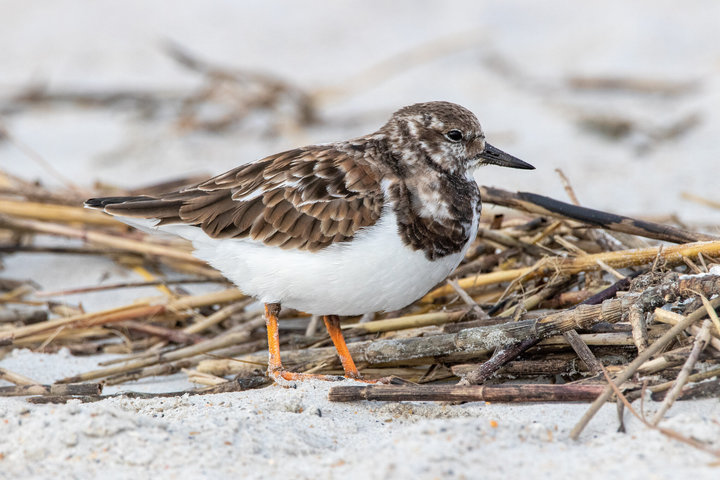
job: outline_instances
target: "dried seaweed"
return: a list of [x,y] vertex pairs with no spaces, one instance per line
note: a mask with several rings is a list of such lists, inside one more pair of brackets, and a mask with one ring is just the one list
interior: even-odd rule
[[[367,378],[401,378],[402,385],[363,385],[331,388],[330,400],[374,399],[540,401],[596,401],[572,434],[576,437],[596,410],[616,394],[600,373],[607,370],[623,396],[638,398],[643,384],[654,396],[670,390],[665,404],[700,395],[718,395],[720,329],[715,311],[720,303],[720,242],[710,235],[601,212],[526,193],[512,193],[484,187],[485,201],[510,207],[501,217],[483,217],[480,232],[466,259],[448,281],[401,311],[375,315],[374,320],[342,319],[350,351]],[[19,373],[3,371],[0,378],[18,385],[0,390],[0,395],[42,395],[48,403],[75,397],[91,402],[103,397],[96,391],[60,387],[79,384],[97,389],[97,383],[120,384],[144,377],[183,374],[200,385],[193,394],[263,387],[267,359],[264,321],[258,304],[233,288],[195,296],[177,289],[182,284],[223,281],[220,275],[191,256],[188,244],[159,240],[74,205],[75,190],[41,192],[7,175],[0,197],[0,253],[41,252],[63,255],[63,247],[33,249],[33,237],[39,234],[84,240],[84,247],[73,246],[73,252],[106,256],[123,267],[142,272],[147,281],[107,285],[103,289],[155,286],[161,295],[108,310],[88,312],[54,304],[53,294],[94,294],[97,285],[61,292],[41,292],[32,282],[4,278],[0,295],[0,342],[3,353],[22,346],[49,352],[64,347],[81,354],[122,353],[112,364],[43,386]],[[281,320],[284,362],[291,368],[334,375],[343,373],[327,335],[310,328],[311,318],[301,312],[285,311]],[[606,235],[614,231],[674,243],[642,248],[619,248]],[[159,271],[192,272],[192,277],[165,279]]]

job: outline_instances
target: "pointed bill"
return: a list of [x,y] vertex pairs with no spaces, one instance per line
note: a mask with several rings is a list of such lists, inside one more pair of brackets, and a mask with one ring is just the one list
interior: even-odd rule
[[535,169],[535,167],[530,164],[519,159],[487,143],[486,142],[484,151],[480,155],[481,163],[486,164],[491,164],[506,167],[522,169]]

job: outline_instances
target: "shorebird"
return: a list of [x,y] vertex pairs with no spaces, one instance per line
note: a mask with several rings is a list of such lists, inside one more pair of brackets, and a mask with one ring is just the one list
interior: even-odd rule
[[411,105],[396,111],[385,125],[374,133],[342,142],[301,147],[256,160],[183,190],[152,197],[146,196],[92,198],[85,205],[108,212],[129,224],[179,235],[193,242],[195,256],[210,264],[238,286],[240,290],[264,303],[269,347],[268,375],[274,379],[295,380],[321,376],[287,371],[283,368],[279,349],[278,320],[281,305],[322,316],[348,378],[361,378],[341,333],[338,315],[353,315],[401,309],[422,296],[457,267],[476,236],[481,208],[480,192],[472,173],[480,166],[489,164],[531,170],[531,165],[488,144],[480,124],[474,114],[458,104],[438,101]]

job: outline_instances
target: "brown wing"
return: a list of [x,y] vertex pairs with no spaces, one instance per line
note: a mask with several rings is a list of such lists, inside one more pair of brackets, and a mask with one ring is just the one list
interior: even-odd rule
[[148,218],[159,218],[161,224],[183,223],[200,226],[209,236],[216,238],[249,238],[274,246],[315,251],[334,243],[350,240],[360,229],[374,224],[380,216],[384,201],[378,173],[360,158],[353,157],[353,153],[342,152],[332,145],[308,147],[284,152],[232,170],[193,187],[157,198],[147,197],[95,199],[88,201],[87,206],[102,208],[112,214]]

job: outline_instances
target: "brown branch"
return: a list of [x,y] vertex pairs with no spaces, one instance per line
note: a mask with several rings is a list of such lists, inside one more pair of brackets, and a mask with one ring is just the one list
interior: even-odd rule
[[339,386],[331,387],[328,396],[328,400],[336,402],[344,402],[362,400],[387,401],[478,401],[501,402],[555,402],[588,401],[596,397],[602,390],[602,385],[579,385],[575,384],[553,385],[513,384],[513,385],[390,385],[373,384],[362,386]]
[[601,373],[601,364],[578,333],[574,329],[563,333],[565,339],[571,346],[580,359],[583,361],[591,373],[595,375]]
[[[568,353],[567,355],[554,355],[550,357],[543,356],[542,358],[534,359],[513,360],[508,362],[497,371],[497,375],[504,375],[512,377],[522,376],[551,375],[578,374],[576,373],[588,374],[589,372],[586,366],[573,354]],[[477,366],[476,364],[458,364],[452,366],[451,370],[454,375],[459,377],[463,377],[469,372],[474,370]],[[602,360],[609,362],[616,358],[615,354],[601,357]]]
[[508,362],[527,350],[540,342],[540,338],[529,338],[514,344],[506,348],[497,350],[490,359],[465,374],[457,385],[477,385],[483,383]]
[[254,376],[234,379],[223,383],[205,388],[201,390],[201,393],[206,394],[224,393],[231,392],[245,391],[245,390],[261,388],[269,385],[273,382],[262,374],[261,376]]
[[37,384],[31,385],[18,385],[14,386],[0,387],[0,396],[56,395],[99,395],[102,391],[102,384],[96,383],[81,383],[77,384],[64,384],[42,385]]
[[701,241],[717,240],[719,237],[700,233],[692,232],[669,226],[641,220],[570,204],[549,197],[527,192],[519,192],[515,193],[492,187],[481,186],[481,195],[484,202],[503,206],[541,215],[549,215],[574,220],[605,229],[674,243],[685,243]]

